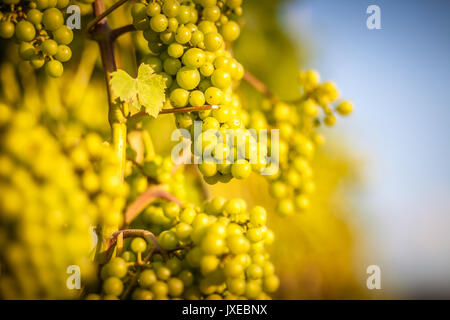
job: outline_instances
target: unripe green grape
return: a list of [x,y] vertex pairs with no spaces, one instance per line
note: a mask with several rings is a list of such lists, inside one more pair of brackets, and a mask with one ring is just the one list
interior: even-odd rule
[[135,262],[136,260],[136,255],[131,251],[126,251],[122,254],[122,258],[127,262]]
[[184,285],[183,281],[177,278],[170,278],[167,282],[169,294],[170,296],[175,297],[181,296],[184,290]]
[[277,206],[277,211],[280,215],[284,216],[288,216],[293,214],[294,212],[294,205],[290,199],[281,199]]
[[13,23],[9,21],[5,20],[0,22],[0,37],[7,39],[11,38],[14,34],[15,30],[15,27]]
[[163,51],[164,50],[164,46],[162,42],[149,42],[148,45],[148,47],[152,53],[157,54]]
[[27,13],[27,20],[34,24],[35,25],[39,25],[42,21],[42,12],[36,9],[30,9]]
[[196,107],[200,107],[204,105],[205,103],[205,98],[203,92],[202,92],[199,90],[195,90],[190,93],[189,102],[190,105]]
[[171,43],[168,48],[168,55],[174,58],[181,58],[179,57],[183,56],[184,50],[183,46],[181,44],[177,43]]
[[47,55],[52,56],[56,54],[58,50],[58,46],[57,42],[51,39],[46,39],[48,40],[43,41],[41,45],[41,49],[43,53]]
[[338,105],[336,109],[339,114],[345,116],[350,114],[353,110],[353,104],[349,101],[344,101]]
[[179,26],[177,30],[175,35],[175,39],[178,43],[183,44],[185,44],[189,42],[191,38],[192,35],[189,29],[186,27],[182,25],[183,26]]
[[200,46],[201,42],[202,44],[204,40],[204,33],[199,30],[197,30],[192,33],[190,41],[195,46]]
[[169,57],[170,58],[165,59],[163,63],[163,68],[166,73],[170,75],[176,75],[180,69],[181,67],[181,61],[178,59],[173,58]]
[[70,1],[71,0],[57,0],[57,5],[55,6],[59,9],[62,9],[67,7],[69,5]]
[[172,18],[177,16],[179,12],[180,6],[177,0],[167,0],[163,5],[162,9],[164,13],[167,17]]
[[214,22],[218,21],[220,17],[221,13],[221,11],[219,7],[215,6],[209,6],[211,7],[206,7],[204,8],[202,13],[204,18],[209,21]]
[[51,31],[55,31],[62,26],[63,26],[64,20],[63,16],[60,10],[55,8],[49,8],[44,11],[42,19],[42,22],[47,30]]
[[225,89],[231,86],[231,78],[230,74],[223,69],[216,69],[213,73],[211,77],[212,85],[221,89]]
[[[222,105],[221,104],[220,108],[213,110],[213,117],[217,119],[220,123],[226,123],[230,118],[231,117],[230,108],[226,106]],[[206,93],[206,98],[208,102],[208,93],[209,88]]]
[[204,159],[204,161],[198,165],[198,167],[203,176],[207,177],[211,177],[215,175],[217,172],[217,163],[211,160]]
[[139,288],[136,288],[133,292],[131,298],[134,300],[153,300],[154,296],[153,292]]
[[[146,13],[147,15],[152,17],[161,13],[161,6],[156,2],[152,2],[150,3],[149,3],[146,9]],[[141,17],[139,14],[138,18],[140,18],[139,20],[143,19],[145,17]]]
[[150,19],[150,26],[153,31],[158,32],[162,32],[166,30],[168,26],[168,20],[166,16],[162,14],[157,14]]
[[201,258],[200,264],[200,268],[203,275],[205,275],[212,272],[212,271],[216,270],[220,262],[216,255],[209,254],[211,255],[206,255]]
[[296,208],[300,210],[301,211],[305,210],[309,208],[310,204],[309,198],[305,195],[302,194],[297,196],[294,198]]
[[167,285],[165,282],[161,281],[157,281],[152,285],[151,290],[154,294],[157,300],[158,299],[166,298],[167,295],[169,290]]
[[222,37],[219,33],[215,32],[212,32],[205,35],[205,37],[204,42],[206,50],[214,52],[215,51],[216,51],[222,47],[223,41]]
[[197,87],[200,82],[200,75],[199,71],[195,68],[187,67],[182,67],[177,73],[176,78],[178,85],[182,88],[187,90],[191,90]]
[[35,48],[31,43],[27,42],[22,42],[19,47],[19,56],[24,60],[29,60],[34,56],[35,52]]
[[106,295],[118,296],[122,293],[123,289],[123,283],[119,278],[115,277],[111,277],[107,279],[106,279],[104,283],[103,284],[103,290]]
[[29,41],[33,40],[36,34],[36,31],[32,23],[29,22],[25,20],[20,20],[17,24],[15,28],[15,35],[19,41]]
[[135,3],[131,8],[131,14],[134,22],[135,21],[140,21],[146,18],[147,12],[147,8],[144,4],[140,3]]
[[72,55],[71,49],[68,46],[64,45],[59,45],[57,51],[57,52],[54,56],[54,58],[62,62],[65,62],[70,60]]
[[128,268],[125,260],[119,257],[116,257],[109,262],[110,266],[110,274],[115,277],[120,278],[121,278],[125,277],[128,271]]
[[41,10],[41,11],[47,8],[49,4],[49,1],[47,0],[36,0],[37,9]]
[[161,267],[157,268],[156,272],[157,278],[164,281],[169,279],[171,275],[170,269],[166,267],[162,266],[164,267]]
[[54,60],[50,61],[48,61],[45,66],[46,73],[50,76],[53,77],[60,77],[63,73],[63,66],[60,61]]
[[150,55],[149,55],[145,57],[143,62],[148,65],[152,68],[154,72],[159,73],[163,71],[163,67],[162,62],[158,57]]
[[45,59],[43,57],[37,56],[35,56],[31,58],[30,63],[31,66],[36,69],[41,68],[45,63]]
[[55,31],[53,33],[53,39],[60,44],[67,45],[71,43],[73,39],[73,31],[69,28],[67,26],[63,25]]
[[205,61],[205,55],[203,50],[196,48],[192,48],[187,51],[184,54],[182,58],[182,62],[187,66],[193,68],[199,68],[204,65]]
[[147,249],[147,245],[146,241],[143,238],[137,237],[131,241],[131,250],[136,253],[143,252]]
[[186,90],[181,88],[180,88],[173,90],[170,95],[170,100],[173,106],[177,108],[184,107],[188,104],[189,98],[189,91]]
[[336,122],[336,117],[332,114],[328,115],[324,118],[324,121],[325,125],[330,127],[334,125]]
[[189,22],[191,18],[191,8],[188,6],[183,5],[181,6],[180,6],[178,11],[177,18],[180,24],[185,24]]
[[279,285],[279,280],[277,276],[275,275],[271,275],[264,278],[263,283],[264,291],[268,292],[269,293],[275,292],[278,289]]
[[160,243],[162,247],[166,250],[173,250],[177,247],[178,241],[178,239],[175,233],[171,231],[164,231],[160,236]]
[[210,33],[215,33],[218,31],[217,28],[214,23],[210,21],[204,20],[198,24],[198,28],[205,36]]

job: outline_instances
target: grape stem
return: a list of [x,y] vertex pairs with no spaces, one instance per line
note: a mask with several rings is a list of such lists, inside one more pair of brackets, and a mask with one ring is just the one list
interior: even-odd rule
[[245,71],[243,79],[245,81],[255,89],[262,94],[274,102],[276,102],[278,99],[262,81],[248,71]]
[[[95,18],[93,21],[95,21],[89,29],[93,38],[99,45],[101,57],[104,73],[108,98],[108,116],[111,129],[112,144],[119,164],[117,175],[118,179],[123,182],[125,173],[126,155],[127,131],[126,123],[127,119],[123,113],[123,106],[114,100],[112,95],[110,83],[111,73],[117,70],[117,66],[114,48],[113,40],[111,36],[111,30],[105,18],[107,14],[111,12],[113,7],[117,7],[117,3],[105,11],[103,0],[96,0],[93,4],[93,10]],[[102,240],[98,242],[103,243],[109,235],[102,233]],[[97,256],[99,255],[103,248],[99,245]],[[118,225],[114,227],[118,230]],[[119,4],[122,0],[118,2]]]
[[[162,109],[159,113],[160,115],[163,114],[179,113],[192,112],[210,110],[218,109],[220,107],[217,105],[203,105],[205,106],[193,107],[174,108],[172,109]],[[147,113],[143,112],[139,112],[128,118],[131,119],[136,119],[149,116]]]
[[127,225],[138,215],[151,203],[157,199],[160,198],[166,199],[175,203],[181,206],[182,205],[181,201],[176,198],[176,197],[165,191],[163,185],[155,185],[151,186],[144,192],[133,202],[129,205],[126,211],[124,224]]
[[118,38],[120,36],[128,32],[136,31],[137,30],[133,24],[129,24],[112,30],[111,32],[111,36],[113,39],[114,40]]
[[104,8],[103,1],[101,0],[100,1],[96,0],[94,4],[94,8],[95,7],[95,3],[100,2],[101,2],[101,6],[103,9],[101,12],[94,13],[94,19],[89,22],[85,28],[85,32],[87,33],[91,33],[94,29],[95,26],[103,21],[106,22],[106,17],[110,14],[115,10],[128,1],[129,0],[120,0],[114,4],[106,10],[104,10]]
[[144,262],[148,261],[151,256],[154,252],[158,252],[162,254],[163,258],[166,260],[168,259],[168,255],[166,251],[162,248],[157,237],[151,232],[147,230],[143,229],[124,229],[126,230],[121,230],[114,232],[108,240],[106,250],[107,254],[106,255],[107,258],[106,261],[109,261],[111,257],[119,236],[120,235],[124,238],[140,237],[144,239],[148,244],[152,244],[152,247],[147,255],[144,259]]

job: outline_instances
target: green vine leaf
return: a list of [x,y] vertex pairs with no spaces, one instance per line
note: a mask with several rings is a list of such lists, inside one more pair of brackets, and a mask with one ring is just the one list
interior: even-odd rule
[[124,71],[119,69],[111,74],[111,81],[110,81],[113,97],[113,98],[129,104],[131,114],[134,114],[143,111],[155,118],[157,117],[162,108],[165,101],[165,93],[166,85],[163,77],[155,73],[149,65],[143,63],[139,66],[137,78],[134,78]]

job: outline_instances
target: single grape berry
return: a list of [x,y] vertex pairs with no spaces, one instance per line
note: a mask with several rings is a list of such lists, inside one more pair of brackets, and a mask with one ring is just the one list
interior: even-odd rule
[[136,253],[145,251],[147,247],[147,244],[145,240],[139,237],[137,237],[133,239],[131,243],[131,250]]
[[53,39],[60,44],[67,45],[71,43],[73,39],[73,31],[69,28],[68,27],[63,25],[64,26],[59,27],[56,31],[53,32]]
[[31,22],[24,20],[22,20],[17,23],[15,30],[15,34],[17,38],[21,41],[29,41],[33,40],[36,34],[36,32],[35,28]]
[[47,55],[52,56],[56,54],[58,50],[58,46],[57,42],[51,39],[48,39],[44,41],[43,42],[41,45],[41,49],[43,53]]
[[68,46],[64,45],[59,45],[57,51],[57,53],[53,57],[61,62],[66,62],[70,60],[72,55],[71,49]]
[[46,63],[45,69],[47,74],[52,77],[60,77],[63,73],[63,66],[60,61],[55,60],[51,60]]
[[47,30],[51,31],[55,31],[63,25],[64,21],[63,15],[62,14],[60,10],[55,8],[49,8],[44,11],[42,19],[42,22]]

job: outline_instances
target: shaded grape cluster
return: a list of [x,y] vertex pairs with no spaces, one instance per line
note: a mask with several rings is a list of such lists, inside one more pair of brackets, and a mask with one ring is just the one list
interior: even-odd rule
[[63,73],[63,63],[69,61],[72,55],[71,49],[67,46],[73,41],[73,33],[71,29],[64,25],[64,10],[69,4],[70,0],[35,0],[31,1],[9,0],[2,0],[0,5],[1,9],[0,18],[0,37],[6,39],[12,39],[19,44],[18,53],[21,59],[28,61],[32,67],[37,69],[44,67],[47,74],[52,77],[60,77]]
[[308,209],[310,205],[310,194],[315,191],[314,174],[311,164],[316,148],[324,143],[324,137],[316,131],[320,125],[333,126],[336,121],[336,113],[345,116],[351,113],[354,105],[349,101],[338,102],[339,92],[333,82],[320,83],[320,78],[316,71],[299,72],[298,78],[301,96],[298,100],[291,102],[265,100],[261,109],[250,111],[250,126],[257,128],[265,128],[269,126],[279,129],[279,160],[280,170],[275,174],[266,176],[270,182],[270,193],[274,198],[278,199],[277,212],[283,215],[290,215],[296,212],[302,212]]
[[76,266],[80,268],[83,285],[92,282],[95,277],[95,268],[89,256],[93,248],[92,227],[101,222],[106,228],[122,219],[121,213],[124,203],[122,191],[117,185],[116,175],[117,171],[112,152],[99,136],[93,133],[82,135],[76,130],[67,128],[61,136],[53,133],[40,123],[31,112],[0,104],[1,123],[0,128],[2,139],[0,147],[0,245],[2,249],[0,255],[1,270],[0,285],[0,297],[8,299],[51,299],[74,298],[79,294],[79,290],[69,290],[67,283],[69,266]]
[[265,247],[273,242],[273,232],[266,227],[267,214],[264,208],[257,206],[247,211],[245,200],[216,197],[200,206],[186,205],[182,207],[174,203],[166,201],[150,205],[137,219],[140,225],[157,236],[164,254],[159,253],[149,254],[155,248],[141,237],[126,239],[123,246],[101,269],[101,284],[98,292],[89,294],[87,299],[136,299],[141,300],[166,299],[270,299],[269,294],[278,289],[279,281]]

